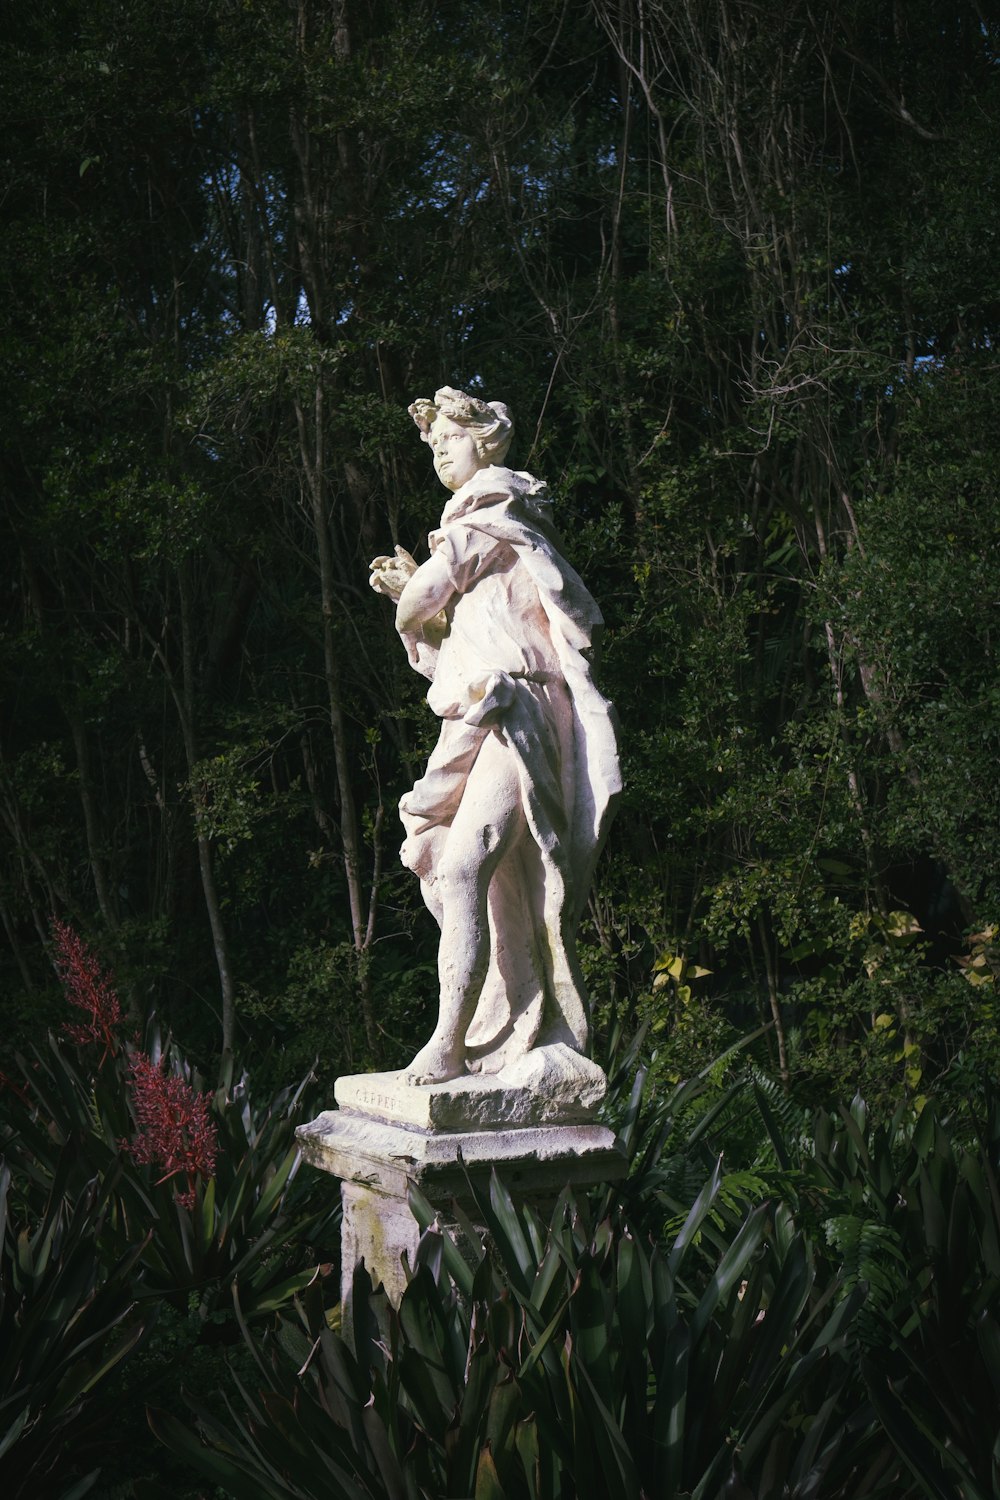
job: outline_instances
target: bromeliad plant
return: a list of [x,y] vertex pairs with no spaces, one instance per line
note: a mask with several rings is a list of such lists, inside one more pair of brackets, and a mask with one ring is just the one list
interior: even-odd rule
[[824,1275],[837,1274],[844,1288],[866,1286],[867,1298],[856,1324],[859,1366],[879,1421],[904,1466],[898,1493],[940,1500],[992,1500],[1000,1488],[1000,1104],[980,1078],[969,1093],[987,1103],[981,1116],[961,1125],[940,1117],[934,1104],[927,1104],[916,1119],[905,1104],[888,1124],[873,1123],[861,1097],[835,1110],[798,1111],[757,1080],[752,1093],[767,1134],[770,1154],[780,1167],[786,1200],[811,1235]]
[[189,1209],[195,1208],[197,1183],[214,1177],[217,1148],[217,1129],[209,1114],[208,1094],[197,1093],[180,1073],[164,1073],[161,1066],[144,1052],[133,1051],[128,1060],[131,1104],[137,1131],[130,1149],[136,1163],[163,1168],[163,1174],[157,1181],[157,1186],[181,1174],[187,1185],[177,1192],[177,1202]]
[[115,1211],[110,1186],[95,1179],[73,1200],[63,1191],[75,1168],[73,1142],[62,1146],[50,1188],[38,1214],[32,1216],[13,1200],[11,1169],[0,1162],[0,1489],[9,1500],[57,1494],[68,1500],[87,1493],[97,1480],[100,1467],[121,1437],[117,1411],[100,1399],[108,1376],[140,1345],[152,1322],[153,1308],[137,1305],[134,1288],[143,1242],[130,1246],[118,1260],[105,1265],[99,1249],[107,1216]]
[[[98,1472],[138,1462],[123,1451],[121,1412],[162,1380],[165,1365],[156,1348],[184,1349],[211,1357],[212,1346],[240,1339],[232,1291],[240,1286],[242,1319],[264,1319],[306,1285],[337,1240],[337,1198],[317,1176],[300,1181],[294,1130],[303,1117],[305,1084],[283,1090],[265,1105],[254,1104],[247,1082],[226,1059],[216,1090],[210,1091],[178,1051],[150,1029],[145,1047],[129,1036],[113,984],[75,933],[56,928],[56,961],[73,1014],[60,1035],[18,1062],[18,1074],[0,1079],[0,1493],[77,1499],[97,1484]],[[130,1357],[129,1386],[116,1377]]]
[[[227,1420],[200,1415],[200,1437],[165,1412],[150,1415],[154,1431],[184,1460],[232,1496],[311,1500],[336,1492],[352,1500],[605,1500],[660,1500],[987,1500],[1000,1490],[998,1429],[1000,1262],[1000,1108],[980,1127],[978,1141],[960,1140],[929,1109],[890,1128],[871,1126],[863,1102],[809,1115],[750,1069],[732,1088],[695,1079],[643,1104],[641,1080],[622,1109],[621,1126],[634,1165],[630,1182],[585,1204],[564,1193],[547,1219],[512,1201],[496,1178],[468,1218],[455,1211],[473,1258],[461,1255],[417,1193],[411,1203],[424,1228],[413,1278],[396,1313],[355,1274],[354,1339],[349,1347],[331,1330],[319,1279],[263,1333],[243,1325],[256,1374],[240,1383]],[[718,1162],[701,1192],[682,1209],[687,1170],[702,1158],[713,1125],[734,1108],[758,1114],[760,1143],[754,1172],[723,1173]]]
[[121,1030],[124,1019],[120,1003],[109,976],[103,973],[92,952],[69,925],[54,918],[52,925],[55,966],[61,980],[67,1002],[84,1014],[81,1021],[63,1023],[63,1032],[73,1042],[82,1048],[97,1043],[103,1048],[101,1063],[110,1055],[117,1053],[121,1046]]
[[238,1338],[231,1310],[231,1284],[238,1279],[245,1316],[269,1314],[309,1281],[318,1259],[329,1259],[336,1246],[339,1202],[318,1177],[299,1179],[295,1127],[304,1119],[306,1079],[261,1105],[253,1101],[248,1082],[226,1058],[218,1085],[212,1092],[172,1043],[164,1045],[153,1027],[143,1048],[128,1036],[112,983],[70,928],[55,926],[57,961],[69,1001],[83,1016],[20,1063],[20,1077],[0,1093],[0,1143],[14,1175],[14,1190],[27,1207],[44,1202],[58,1173],[67,1199],[76,1202],[96,1179],[108,1193],[109,1209],[101,1221],[100,1251],[109,1264],[141,1240],[139,1296],[152,1300],[168,1298],[182,1311],[195,1299],[202,1321],[224,1319]]
[[234,1497],[314,1500],[336,1493],[352,1500],[459,1500],[620,1500],[745,1497],[761,1500],[841,1500],[890,1495],[899,1460],[881,1435],[848,1356],[848,1337],[864,1291],[842,1298],[818,1288],[808,1245],[788,1214],[764,1204],[730,1227],[729,1245],[706,1267],[700,1233],[720,1200],[717,1170],[671,1243],[662,1249],[612,1215],[592,1223],[585,1204],[564,1191],[547,1220],[512,1200],[498,1179],[476,1197],[475,1218],[488,1229],[485,1242],[459,1213],[467,1241],[478,1248],[471,1265],[439,1229],[430,1206],[415,1193],[410,1206],[425,1226],[414,1273],[397,1312],[372,1297],[363,1270],[355,1276],[354,1340],[350,1348],[329,1328],[318,1282],[261,1338],[245,1331],[258,1368],[255,1382],[242,1384],[227,1421],[201,1417],[201,1439],[174,1418],[152,1412],[153,1431],[201,1473]]
[[932,1106],[926,1106],[913,1130],[893,1133],[868,1130],[860,1100],[840,1119],[846,1147],[839,1160],[823,1145],[834,1142],[833,1129],[818,1133],[817,1163],[833,1183],[852,1158],[851,1177],[867,1186],[863,1213],[896,1242],[905,1277],[895,1269],[893,1295],[880,1305],[878,1337],[869,1339],[863,1369],[873,1402],[920,1493],[937,1500],[990,1500],[1000,1492],[1000,1102],[986,1091],[987,1113],[976,1122],[976,1138],[960,1142]]
[[[139,1164],[163,1171],[155,1186],[178,1177],[177,1201],[191,1210],[195,1207],[196,1185],[214,1177],[218,1130],[209,1113],[207,1094],[194,1088],[182,1063],[167,1071],[157,1035],[148,1051],[124,1037],[124,1016],[110,977],[102,972],[94,955],[67,923],[52,921],[55,965],[62,981],[67,1001],[83,1013],[83,1021],[64,1023],[63,1034],[86,1056],[91,1053],[91,1081],[102,1078],[106,1064],[124,1059],[125,1090],[132,1118],[131,1138],[118,1143]],[[120,1067],[111,1069],[118,1084],[123,1076]],[[100,1047],[100,1058],[93,1064],[93,1050]]]

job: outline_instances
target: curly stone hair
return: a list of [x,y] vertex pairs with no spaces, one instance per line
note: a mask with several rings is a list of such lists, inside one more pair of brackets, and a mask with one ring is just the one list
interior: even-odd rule
[[421,432],[424,441],[429,441],[430,428],[437,416],[442,415],[472,430],[480,457],[491,464],[502,464],[513,435],[513,421],[506,405],[501,402],[486,402],[459,390],[446,386],[437,390],[433,399],[419,398],[407,408]]

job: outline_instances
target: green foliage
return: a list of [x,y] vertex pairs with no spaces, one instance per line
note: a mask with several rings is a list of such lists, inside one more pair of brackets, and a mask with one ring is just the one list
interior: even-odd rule
[[[746,1057],[752,1037],[682,1084],[637,1067],[643,1036],[611,1045],[609,1106],[631,1165],[626,1183],[577,1200],[567,1189],[547,1211],[514,1202],[497,1177],[452,1210],[465,1244],[461,1251],[416,1189],[410,1206],[424,1231],[408,1289],[396,1311],[356,1272],[349,1348],[324,1304],[336,1224],[325,1187],[299,1191],[290,1139],[302,1098],[290,1090],[256,1111],[229,1070],[211,1102],[220,1135],[217,1176],[186,1207],[121,1147],[129,1122],[117,1054],[94,1043],[74,1061],[56,1041],[5,1092],[6,1138],[3,1320],[12,1320],[2,1364],[12,1417],[0,1466],[14,1476],[50,1472],[54,1493],[79,1493],[110,1465],[133,1478],[137,1495],[163,1493],[141,1451],[125,1462],[117,1449],[120,1411],[153,1400],[152,1428],[172,1451],[177,1481],[195,1471],[230,1494],[390,1496],[702,1495],[786,1496],[980,1499],[994,1482],[996,1358],[993,1318],[1000,1287],[1000,1110],[958,1130],[928,1106],[880,1125],[860,1098],[838,1112],[808,1112]],[[162,1359],[182,1360],[202,1438],[186,1427]],[[213,1349],[232,1349],[236,1393],[220,1403]],[[133,1380],[123,1392],[116,1371],[127,1361]]]
[[150,1417],[159,1436],[230,1493],[304,1497],[325,1493],[333,1482],[350,1495],[565,1496],[720,1494],[727,1484],[752,1485],[763,1498],[780,1481],[788,1494],[811,1494],[822,1479],[826,1494],[875,1494],[877,1470],[863,1471],[870,1437],[868,1420],[845,1423],[836,1399],[851,1379],[843,1349],[858,1297],[832,1308],[817,1295],[804,1241],[786,1217],[771,1221],[764,1206],[736,1225],[725,1253],[706,1269],[687,1265],[699,1226],[717,1197],[718,1177],[707,1185],[667,1252],[646,1245],[619,1222],[595,1221],[564,1191],[548,1220],[514,1204],[496,1178],[474,1207],[489,1236],[471,1266],[433,1224],[433,1210],[416,1195],[411,1204],[425,1227],[412,1279],[396,1313],[374,1298],[363,1272],[355,1278],[355,1347],[349,1350],[327,1327],[318,1286],[301,1302],[298,1325],[286,1319],[258,1350],[259,1395],[244,1389],[227,1422],[200,1422],[207,1449],[176,1421]]
[[[318,1279],[263,1337],[247,1333],[257,1369],[230,1400],[228,1417],[200,1419],[202,1442],[177,1418],[153,1413],[153,1429],[179,1457],[231,1493],[309,1497],[336,1483],[346,1493],[373,1496],[681,1494],[775,1496],[975,1497],[988,1494],[995,1421],[991,1319],[997,1291],[997,1121],[983,1127],[982,1141],[960,1139],[927,1108],[916,1127],[902,1113],[892,1131],[872,1122],[863,1103],[811,1118],[765,1077],[750,1074],[725,1087],[719,1069],[665,1093],[645,1095],[641,1073],[626,1103],[621,1094],[636,1048],[620,1050],[612,1082],[632,1171],[622,1190],[607,1190],[589,1205],[565,1192],[547,1214],[514,1202],[498,1180],[454,1212],[465,1243],[460,1251],[428,1202],[414,1191],[410,1204],[424,1231],[410,1284],[396,1313],[359,1270],[354,1280],[354,1341],[347,1347],[331,1328]],[[715,1168],[691,1187],[664,1168],[674,1153],[695,1169],[753,1100],[769,1142],[756,1170]],[[939,1367],[955,1382],[942,1390]]]
[[[231,1316],[231,1287],[239,1281],[245,1317],[267,1314],[305,1284],[313,1273],[317,1249],[335,1259],[339,1206],[312,1177],[301,1180],[294,1130],[305,1118],[304,1097],[309,1078],[297,1087],[284,1087],[265,1106],[254,1102],[247,1077],[239,1078],[230,1059],[211,1099],[209,1113],[219,1135],[214,1177],[198,1184],[192,1208],[180,1201],[174,1179],[159,1180],[159,1168],[139,1165],[128,1150],[135,1127],[130,1115],[124,1056],[107,1057],[95,1068],[96,1059],[73,1059],[66,1044],[51,1038],[47,1053],[38,1053],[23,1067],[21,1091],[5,1095],[5,1151],[28,1201],[60,1184],[60,1192],[74,1202],[94,1177],[104,1185],[115,1212],[102,1218],[98,1244],[107,1259],[121,1255],[142,1226],[147,1232],[138,1259],[137,1297],[155,1302],[167,1299],[184,1311],[193,1295],[202,1323]],[[202,1079],[172,1046],[169,1067],[201,1091]]]
[[90,1491],[119,1438],[118,1416],[106,1390],[110,1374],[134,1351],[148,1331],[153,1313],[136,1305],[135,1272],[145,1245],[140,1238],[119,1257],[109,1261],[99,1248],[115,1206],[109,1186],[94,1177],[77,1197],[67,1191],[76,1169],[77,1144],[69,1141],[58,1152],[50,1188],[33,1213],[25,1207],[20,1190],[12,1194],[12,1171],[0,1160],[0,1483],[13,1500],[23,1496],[60,1494],[66,1500]]
[[993,1326],[1000,1285],[1000,1119],[995,1102],[969,1127],[946,1122],[929,1103],[914,1123],[911,1111],[901,1108],[890,1126],[873,1122],[860,1096],[848,1107],[781,1120],[758,1090],[758,1103],[775,1158],[782,1164],[783,1198],[815,1236],[816,1255],[836,1274],[843,1288],[865,1284],[868,1296],[856,1324],[865,1382],[882,1426],[910,1471],[912,1494],[968,1500],[993,1493],[998,1433],[996,1410],[997,1369]]
[[[406,403],[445,380],[511,399],[519,424],[513,461],[549,479],[568,548],[608,618],[601,680],[622,717],[627,787],[585,942],[598,1013],[648,1020],[677,1078],[765,1020],[760,1061],[805,1096],[862,1090],[881,1115],[941,1092],[957,1109],[997,1066],[997,1009],[957,984],[951,959],[998,914],[995,659],[997,239],[997,31],[973,4],[923,0],[891,20],[881,0],[839,0],[827,13],[681,0],[644,17],[588,3],[568,26],[562,5],[348,4],[341,15],[318,3],[178,4],[166,23],[146,5],[61,2],[52,12],[23,11],[4,40],[5,237],[0,270],[8,328],[0,358],[6,585],[0,675],[15,705],[0,743],[0,908],[11,949],[5,1017],[24,1034],[48,987],[41,936],[53,911],[94,932],[128,979],[137,1016],[150,1005],[202,1055],[277,1037],[302,1068],[318,1052],[323,1073],[401,1062],[424,1030],[434,926],[395,864],[393,805],[421,771],[431,724],[382,602],[364,587],[365,563],[397,542],[420,549],[439,512]],[[870,970],[863,928],[901,910],[920,925],[921,939]],[[654,985],[664,951],[711,974]]]
[[[205,1378],[209,1402],[214,1381],[210,1352],[233,1342],[245,1320],[265,1320],[313,1279],[318,1259],[338,1260],[339,1200],[316,1175],[301,1178],[294,1129],[304,1118],[306,1080],[297,1088],[285,1087],[261,1107],[228,1058],[208,1106],[192,1104],[203,1092],[202,1080],[173,1045],[162,1058],[159,1036],[151,1030],[149,1045],[160,1066],[146,1065],[147,1109],[140,1111],[134,1048],[123,1048],[116,997],[81,944],[70,933],[71,946],[61,943],[60,971],[86,1021],[73,1045],[50,1035],[47,1047],[20,1061],[20,1077],[0,1077],[0,1133],[5,1159],[0,1167],[0,1432],[0,1473],[12,1494],[82,1495],[109,1465],[119,1475],[141,1476],[145,1459],[121,1441],[129,1422],[141,1421],[143,1398],[173,1398],[162,1382],[179,1360],[191,1379]],[[213,1150],[199,1153],[202,1177],[178,1177],[161,1151],[177,1153],[181,1143],[171,1144],[181,1103],[189,1098],[202,1135],[212,1134]],[[163,1137],[155,1151],[138,1149],[153,1129]],[[232,1304],[237,1285],[242,1297],[237,1323]]]
[[[519,426],[512,462],[550,480],[567,545],[608,619],[601,681],[622,718],[627,788],[582,937],[598,1030],[647,1037],[611,1071],[634,1166],[619,1220],[607,1201],[588,1227],[522,1226],[571,1247],[593,1305],[630,1251],[681,1229],[723,1146],[726,1166],[684,1261],[707,1276],[747,1214],[787,1202],[818,1289],[869,1286],[853,1328],[878,1414],[924,1493],[990,1494],[996,1335],[973,1283],[993,1289],[991,1084],[1000,1060],[994,931],[1000,906],[996,626],[999,69],[996,19],[970,0],[840,0],[821,11],[801,4],[562,5],[246,3],[65,1],[13,10],[5,29],[0,470],[3,474],[0,781],[3,1036],[26,1053],[26,1103],[3,1094],[10,1213],[32,1238],[51,1219],[68,1246],[94,1192],[98,1286],[138,1244],[137,1297],[166,1309],[153,1336],[175,1351],[237,1336],[230,1292],[257,1326],[330,1249],[333,1223],[289,1160],[299,1100],[287,1078],[399,1064],[427,1030],[434,1003],[434,925],[394,858],[394,803],[421,771],[433,726],[383,605],[364,586],[365,562],[397,541],[419,550],[439,511],[406,404],[446,380],[513,401]],[[226,1151],[192,1213],[120,1148],[132,1129],[119,1066],[32,1044],[60,1016],[45,943],[52,914],[70,918],[113,958],[134,1023],[154,1011],[208,1067],[230,1041],[253,1064],[255,1104],[227,1061],[211,1107]],[[532,1480],[538,1417],[516,1408],[504,1317],[528,1315],[494,1284],[483,1357],[489,1449],[460,1432],[465,1478],[485,1496]],[[329,1406],[357,1418],[369,1354],[346,1371],[324,1341]],[[544,1389],[571,1421],[597,1401],[570,1355]],[[447,1286],[421,1274],[412,1317],[459,1329]],[[432,1405],[406,1429],[449,1472]],[[390,1483],[384,1446],[358,1462],[352,1484]],[[942,1417],[933,1370],[955,1362],[955,1396]],[[840,1415],[815,1420],[817,1477]],[[621,1478],[614,1436],[587,1469]],[[787,1428],[805,1465],[805,1411],[791,1405]],[[773,1476],[744,1481],[769,1495],[791,1468],[774,1450]],[[866,1109],[813,1112],[860,1090]],[[652,1041],[648,1078],[631,1094],[639,1053]],[[635,1366],[615,1355],[601,1367],[613,1383]],[[947,1323],[928,1266],[953,1299]],[[202,1084],[172,1047],[169,1068]],[[942,1216],[957,1246],[939,1254]]]
[[983,1500],[995,1493],[1000,1476],[1000,1422],[997,1417],[997,1393],[1000,1388],[996,1311],[1000,1294],[1000,1113],[995,1102],[975,1142],[961,1149],[928,1108],[916,1129],[894,1218],[902,1221],[901,1238],[911,1271],[892,1308],[892,1335],[867,1357],[866,1378],[879,1414],[899,1451],[929,1496],[957,1494],[964,1500]]

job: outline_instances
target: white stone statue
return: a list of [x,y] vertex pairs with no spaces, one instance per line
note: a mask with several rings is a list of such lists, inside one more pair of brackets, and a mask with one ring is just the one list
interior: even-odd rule
[[432,452],[436,474],[451,493],[422,566],[401,548],[372,562],[371,586],[396,602],[396,625],[414,668],[431,680],[428,702],[443,724],[425,774],[399,804],[406,835],[401,860],[420,877],[423,896],[441,929],[439,956],[440,1006],[436,1029],[399,1078],[406,1084],[436,1084],[475,1073],[570,1083],[574,1063],[587,1047],[590,1011],[576,956],[576,934],[595,863],[621,783],[612,708],[595,687],[589,653],[604,622],[595,602],[560,552],[545,486],[530,475],[501,466],[514,429],[508,410],[446,386],[408,408]]

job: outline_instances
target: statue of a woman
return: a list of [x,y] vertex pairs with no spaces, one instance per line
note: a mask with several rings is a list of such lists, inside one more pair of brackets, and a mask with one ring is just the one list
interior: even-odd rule
[[562,1044],[582,1053],[588,1044],[589,1011],[575,949],[577,927],[620,780],[613,712],[594,684],[589,653],[604,622],[592,597],[560,552],[544,484],[501,465],[514,430],[508,409],[447,387],[408,408],[434,456],[435,471],[452,495],[429,542],[430,558],[420,566],[402,549],[373,561],[371,587],[397,601],[396,626],[415,668],[432,680],[427,702],[444,722],[425,774],[399,804],[406,835],[401,858],[420,878],[424,899],[441,928],[439,955],[440,1007],[434,1033],[403,1074],[410,1083],[425,1084],[479,1072],[496,1073],[533,1049]]

